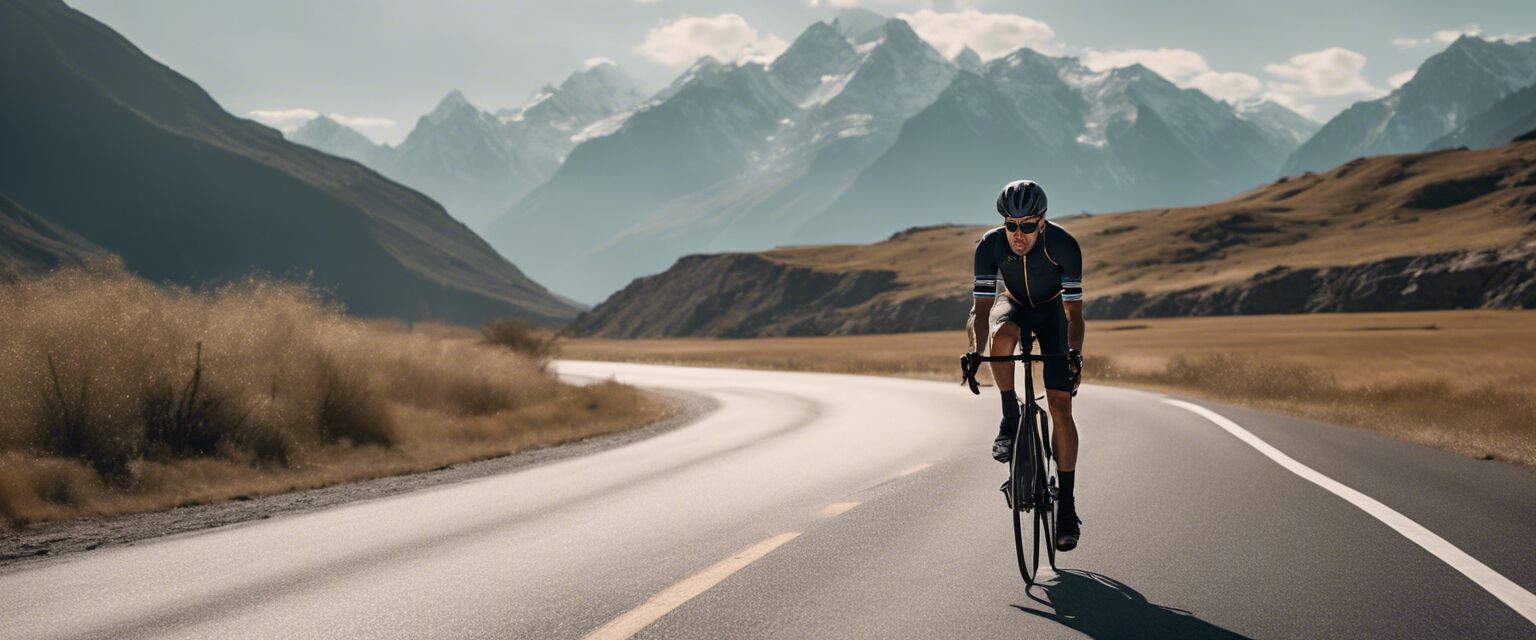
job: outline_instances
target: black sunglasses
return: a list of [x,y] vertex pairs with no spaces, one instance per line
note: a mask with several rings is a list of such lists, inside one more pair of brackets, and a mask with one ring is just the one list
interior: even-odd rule
[[1010,221],[1005,221],[1004,226],[1008,232],[1034,233],[1043,222],[1038,220],[1033,222],[1021,223],[1017,223]]

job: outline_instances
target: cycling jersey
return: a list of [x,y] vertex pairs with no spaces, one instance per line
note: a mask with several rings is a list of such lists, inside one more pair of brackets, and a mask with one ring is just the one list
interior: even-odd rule
[[1078,243],[1066,230],[1046,221],[1046,226],[1032,248],[1023,257],[1013,251],[1003,227],[992,228],[983,235],[975,250],[973,295],[977,298],[995,298],[999,292],[997,285],[1000,276],[1009,297],[1032,308],[1042,307],[1059,297],[1064,301],[1082,300],[1082,258]]

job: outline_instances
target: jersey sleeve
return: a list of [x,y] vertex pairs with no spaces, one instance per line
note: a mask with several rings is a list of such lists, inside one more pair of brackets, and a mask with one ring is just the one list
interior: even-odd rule
[[1064,240],[1061,244],[1061,254],[1060,258],[1062,297],[1063,301],[1079,301],[1083,299],[1082,280],[1082,255],[1078,242],[1069,234],[1064,234]]
[[973,297],[991,299],[996,297],[998,274],[993,250],[989,241],[990,236],[984,235],[975,248],[974,263]]

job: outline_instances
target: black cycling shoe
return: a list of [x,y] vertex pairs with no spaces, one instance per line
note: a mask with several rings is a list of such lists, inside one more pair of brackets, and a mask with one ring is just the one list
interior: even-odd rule
[[1056,527],[1056,549],[1060,552],[1067,552],[1075,549],[1078,544],[1081,533],[1081,520],[1077,516],[1074,508],[1062,508],[1058,505]]
[[1000,432],[994,440],[992,447],[992,457],[997,461],[1003,463],[1007,463],[1010,459],[1013,447],[1013,435],[1009,432]]

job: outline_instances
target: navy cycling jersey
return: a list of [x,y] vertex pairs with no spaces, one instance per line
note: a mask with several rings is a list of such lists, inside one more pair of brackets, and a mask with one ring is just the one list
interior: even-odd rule
[[999,294],[997,283],[1000,277],[1009,296],[1015,300],[1033,307],[1040,306],[1060,296],[1063,301],[1082,300],[1082,257],[1078,242],[1064,229],[1047,221],[1044,231],[1027,254],[1022,256],[1014,252],[1002,226],[986,231],[975,249],[973,295],[977,298],[992,298]]

